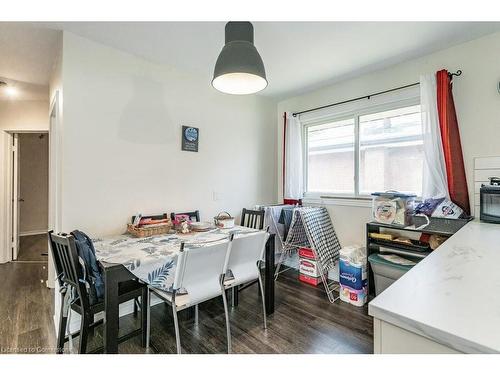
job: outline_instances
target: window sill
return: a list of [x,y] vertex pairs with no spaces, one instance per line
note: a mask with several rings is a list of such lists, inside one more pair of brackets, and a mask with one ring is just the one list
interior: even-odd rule
[[303,198],[303,204],[331,205],[336,206],[366,207],[371,208],[372,206],[372,202],[371,198],[367,198],[341,197],[332,197],[323,196],[319,197],[307,197]]

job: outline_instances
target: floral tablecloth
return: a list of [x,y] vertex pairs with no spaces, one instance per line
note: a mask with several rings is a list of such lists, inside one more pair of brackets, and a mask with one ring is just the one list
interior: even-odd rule
[[186,234],[167,234],[144,238],[137,238],[128,234],[92,239],[96,252],[97,259],[104,262],[122,264],[138,278],[154,287],[167,291],[171,291],[174,279],[176,264],[181,242],[185,242],[185,249],[196,247],[203,247],[227,241],[231,233],[235,233],[235,238],[258,231],[250,228],[238,226],[229,230],[215,229],[210,231]]

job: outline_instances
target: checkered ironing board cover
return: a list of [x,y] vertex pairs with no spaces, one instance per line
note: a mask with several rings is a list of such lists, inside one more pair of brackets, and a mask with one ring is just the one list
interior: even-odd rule
[[302,207],[295,209],[287,238],[284,247],[285,251],[290,251],[299,247],[311,247],[316,253],[318,258],[321,263],[323,270],[327,271],[332,269],[339,257],[340,245],[328,212],[325,207]]

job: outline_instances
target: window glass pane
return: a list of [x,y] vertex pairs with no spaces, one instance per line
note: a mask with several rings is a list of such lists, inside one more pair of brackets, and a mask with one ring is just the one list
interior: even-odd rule
[[360,186],[360,194],[369,194],[376,191],[396,190],[402,192],[408,192],[415,193],[420,196],[422,187],[423,145],[421,123],[420,106],[416,105],[367,115],[360,116],[360,163],[359,170]]
[[344,194],[354,194],[354,118],[320,125],[312,126],[307,127],[307,160],[308,164],[307,177],[307,191],[312,192],[324,192]]

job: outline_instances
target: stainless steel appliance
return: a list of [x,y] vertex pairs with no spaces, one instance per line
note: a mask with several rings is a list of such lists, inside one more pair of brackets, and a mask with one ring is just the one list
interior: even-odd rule
[[480,220],[485,222],[494,223],[500,223],[500,177],[489,177],[490,183],[489,185],[482,185],[480,189]]

